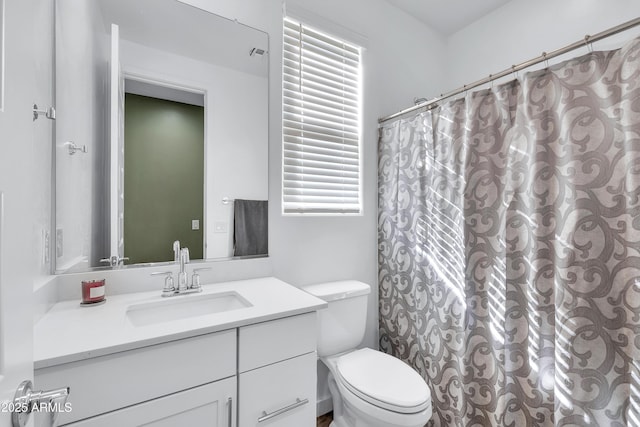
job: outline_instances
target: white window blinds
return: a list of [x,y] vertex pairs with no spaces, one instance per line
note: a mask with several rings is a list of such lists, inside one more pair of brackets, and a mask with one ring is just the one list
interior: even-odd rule
[[355,214],[361,212],[360,130],[360,87],[361,73],[359,48],[310,28],[289,18],[284,19],[283,80],[283,213],[294,213]]

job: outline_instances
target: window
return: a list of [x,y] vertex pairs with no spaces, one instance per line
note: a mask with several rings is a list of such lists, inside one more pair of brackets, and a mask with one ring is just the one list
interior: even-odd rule
[[283,78],[283,214],[361,214],[361,161],[360,150],[361,134],[360,123],[361,109],[360,105],[361,79],[360,48],[311,28],[290,18],[284,19]]

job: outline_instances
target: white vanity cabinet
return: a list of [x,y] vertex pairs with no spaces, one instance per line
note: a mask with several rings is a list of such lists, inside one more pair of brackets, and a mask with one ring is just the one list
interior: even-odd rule
[[[162,343],[37,369],[35,373],[35,388],[40,389],[52,389],[69,385],[72,411],[60,414],[56,425],[77,427],[138,426],[170,427],[183,426],[223,427],[244,426],[315,427],[316,389],[316,312],[307,313],[238,327],[226,330]],[[36,427],[49,426],[46,414],[36,414]]]

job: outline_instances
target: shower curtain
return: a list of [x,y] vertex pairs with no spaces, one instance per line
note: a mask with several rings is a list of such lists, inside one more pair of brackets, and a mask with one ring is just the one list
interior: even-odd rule
[[616,51],[594,52],[546,69],[525,74],[521,79],[470,94],[413,117],[386,124],[379,131],[379,276],[380,348],[413,366],[426,380],[432,392],[433,426],[640,426],[640,41],[633,41]]

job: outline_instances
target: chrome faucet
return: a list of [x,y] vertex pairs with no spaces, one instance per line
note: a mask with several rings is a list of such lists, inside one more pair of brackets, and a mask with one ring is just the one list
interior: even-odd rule
[[190,286],[188,283],[188,277],[186,269],[186,265],[190,263],[189,250],[188,248],[179,248],[179,241],[175,241],[173,245],[175,251],[176,247],[180,249],[176,259],[179,263],[178,282],[177,287],[174,286],[173,271],[155,272],[151,274],[152,276],[161,275],[165,276],[165,282],[162,293],[162,297],[167,297],[190,293],[201,292],[202,288],[200,282],[200,278],[198,271],[203,270],[207,270],[210,268],[204,268],[194,269],[192,277],[192,282]]

